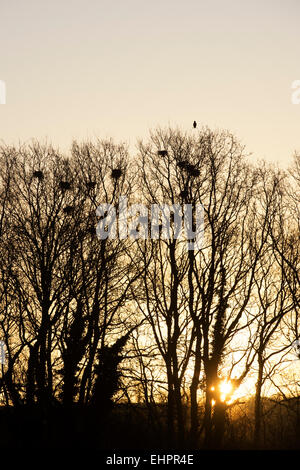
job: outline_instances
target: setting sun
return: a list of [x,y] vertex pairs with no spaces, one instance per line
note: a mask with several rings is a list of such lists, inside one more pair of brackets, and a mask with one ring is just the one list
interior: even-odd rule
[[231,393],[233,389],[232,385],[230,381],[225,380],[221,382],[219,386],[220,396],[220,400],[223,402],[225,402],[227,398],[230,398]]

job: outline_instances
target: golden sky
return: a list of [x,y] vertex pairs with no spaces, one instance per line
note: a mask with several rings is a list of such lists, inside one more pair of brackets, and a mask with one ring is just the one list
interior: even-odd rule
[[34,138],[46,138],[66,150],[73,138],[113,137],[118,140],[127,141],[133,146],[136,138],[147,135],[148,129],[157,125],[177,125],[183,129],[190,129],[194,118],[199,124],[228,129],[236,134],[256,158],[262,158],[287,164],[295,150],[300,150],[300,105],[291,104],[292,82],[300,78],[300,2],[296,0],[246,0],[179,0],[84,0],[9,0],[0,0],[0,43],[1,47],[0,78],[6,82],[7,104],[0,106],[0,138],[9,144]]

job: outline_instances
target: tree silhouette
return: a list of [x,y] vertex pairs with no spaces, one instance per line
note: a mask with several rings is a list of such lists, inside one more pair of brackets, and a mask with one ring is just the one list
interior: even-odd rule
[[[117,443],[143,442],[175,448],[222,448],[230,443],[231,435],[240,446],[244,435],[251,447],[267,446],[271,429],[281,429],[283,434],[300,427],[298,375],[287,368],[297,360],[290,347],[299,337],[299,155],[295,155],[292,167],[284,173],[271,165],[249,163],[244,148],[230,132],[197,127],[197,131],[159,128],[150,132],[149,138],[138,142],[138,154],[132,158],[126,145],[107,140],[74,142],[67,156],[51,145],[35,142],[17,147],[4,145],[0,146],[0,330],[6,353],[0,380],[1,417],[9,430],[7,441],[16,439],[27,445],[31,436],[41,445],[61,441],[71,445],[92,444],[101,448],[112,445],[113,438]],[[115,209],[117,235],[99,238],[96,227],[104,217],[97,208],[102,204]],[[202,205],[204,215],[202,244],[196,244],[196,208]],[[191,210],[191,233],[181,230],[178,223],[185,211]],[[251,396],[240,398],[241,389],[248,379],[255,379]],[[128,204],[126,223],[121,219],[120,196],[126,197]]]

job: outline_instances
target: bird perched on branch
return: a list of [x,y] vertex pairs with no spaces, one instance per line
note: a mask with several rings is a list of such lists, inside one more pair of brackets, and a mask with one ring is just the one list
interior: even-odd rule
[[196,128],[197,127],[197,123],[195,120],[193,123],[193,128]]

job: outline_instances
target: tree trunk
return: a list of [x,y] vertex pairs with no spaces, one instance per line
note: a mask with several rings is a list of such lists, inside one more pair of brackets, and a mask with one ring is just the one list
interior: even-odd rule
[[207,387],[206,392],[205,408],[204,421],[204,428],[205,432],[204,443],[204,448],[209,449],[211,445],[212,431],[212,394],[209,388],[210,387]]
[[259,447],[261,442],[261,395],[263,379],[263,371],[264,365],[263,360],[260,354],[259,353],[258,360],[258,379],[256,384],[255,405],[255,416],[254,435],[253,439],[254,445],[255,447]]
[[222,446],[224,436],[226,419],[226,408],[227,408],[225,403],[218,401],[217,401],[214,408],[213,419],[213,433],[212,444],[214,449],[220,449]]
[[184,422],[183,409],[181,393],[181,386],[180,381],[178,377],[177,376],[174,380],[174,395],[176,411],[177,419],[177,426],[176,441],[177,447],[179,447],[184,448],[185,438],[185,426]]
[[38,366],[37,363],[38,343],[37,341],[34,345],[29,347],[30,351],[29,350],[29,355],[27,372],[26,395],[26,404],[31,405],[35,404],[34,403],[35,397],[35,372]]
[[191,415],[190,428],[190,439],[191,447],[193,448],[197,447],[198,443],[199,435],[198,436],[199,428],[198,412],[197,393],[199,384],[199,380],[201,367],[200,344],[199,336],[197,336],[196,345],[196,353],[194,371],[192,381],[190,388],[190,393],[191,407],[190,411]]
[[174,397],[173,380],[171,371],[167,367],[168,381],[168,392],[167,413],[167,422],[168,442],[168,446],[172,447],[174,446],[175,436],[174,415]]

